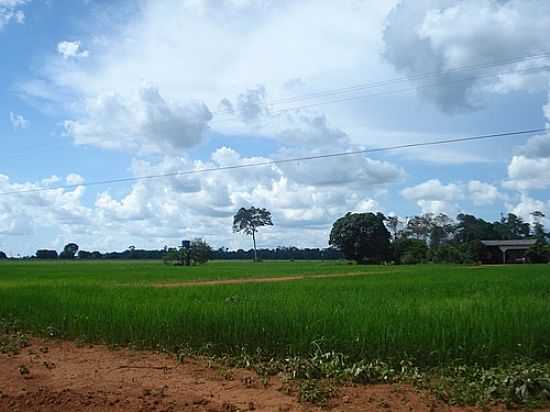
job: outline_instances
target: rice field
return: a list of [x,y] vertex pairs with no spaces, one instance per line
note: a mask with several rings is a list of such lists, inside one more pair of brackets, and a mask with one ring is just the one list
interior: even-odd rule
[[[198,349],[206,347],[217,353],[233,353],[244,348],[280,356],[310,352],[313,342],[358,359],[412,359],[419,365],[434,366],[458,362],[466,364],[495,364],[520,357],[550,360],[550,265],[521,265],[476,267],[439,265],[397,266],[358,266],[340,262],[212,262],[198,267],[171,267],[158,262],[77,262],[11,262],[0,263],[0,319],[14,321],[30,332],[86,341],[174,350],[185,345]],[[268,279],[261,283],[219,284],[220,279]],[[273,282],[277,277],[294,277],[285,281]],[[206,280],[215,282],[196,284],[192,282]]]

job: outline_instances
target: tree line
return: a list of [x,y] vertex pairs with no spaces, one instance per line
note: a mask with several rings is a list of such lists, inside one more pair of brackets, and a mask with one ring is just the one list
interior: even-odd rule
[[529,261],[537,263],[549,262],[550,254],[548,243],[550,234],[545,232],[543,223],[544,213],[536,211],[532,213],[533,223],[526,222],[520,217],[511,213],[501,216],[500,220],[490,222],[470,214],[459,214],[454,220],[445,214],[425,214],[406,219],[395,216],[386,216],[380,213],[349,213],[335,222],[330,235],[329,244],[341,250],[346,258],[362,263],[376,263],[389,262],[407,264],[426,262],[471,263],[483,261],[485,248],[481,240],[506,240],[533,239],[537,242],[528,249],[527,256]]
[[[145,259],[162,260],[166,263],[179,265],[200,264],[212,259],[221,260],[265,259],[276,260],[330,260],[346,258],[361,263],[381,263],[412,264],[424,262],[471,263],[482,261],[484,250],[481,240],[502,240],[535,239],[536,243],[530,247],[527,256],[530,262],[548,262],[550,258],[549,240],[550,234],[546,232],[543,223],[545,216],[540,210],[532,212],[532,223],[525,222],[521,217],[511,213],[504,215],[497,221],[490,222],[470,214],[460,214],[454,219],[443,213],[435,214],[430,213],[407,218],[385,215],[381,213],[349,213],[334,222],[330,235],[328,248],[302,248],[281,246],[276,248],[256,249],[256,236],[260,227],[274,225],[269,210],[253,207],[240,209],[234,216],[233,232],[242,232],[252,237],[252,249],[230,250],[224,247],[215,250],[204,240],[196,239],[181,246],[154,250],[137,249],[134,245],[121,252],[81,251],[76,243],[68,243],[59,254],[54,250],[42,249],[37,251],[34,257],[41,259]],[[7,258],[4,252],[0,252],[0,259]]]
[[[176,256],[181,247],[165,247],[161,249],[137,249],[132,247],[120,252],[110,252],[102,253],[98,251],[93,251],[79,250],[73,257],[67,257],[63,252],[59,253],[54,250],[41,249],[36,251],[34,258],[43,259],[69,259],[92,260],[161,260],[170,261],[170,260],[183,262],[185,258]],[[334,260],[343,259],[344,256],[342,252],[332,247],[326,248],[300,248],[292,246],[281,246],[274,248],[261,248],[257,249],[256,253],[259,258],[269,260]],[[213,260],[254,260],[254,249],[243,249],[231,250],[225,247],[221,247],[217,249],[213,249],[208,246],[208,259]],[[2,252],[0,252],[0,259],[8,257]],[[196,239],[191,242],[205,242],[202,239]]]

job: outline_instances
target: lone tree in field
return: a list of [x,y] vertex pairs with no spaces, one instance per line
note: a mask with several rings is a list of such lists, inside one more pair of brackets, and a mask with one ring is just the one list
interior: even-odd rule
[[330,234],[329,244],[341,250],[346,258],[353,260],[359,263],[368,263],[366,262],[380,263],[388,258],[390,251],[390,234],[385,225],[385,216],[380,213],[347,213],[345,216],[337,220],[334,224]]
[[257,259],[256,242],[255,235],[258,228],[266,225],[271,226],[273,225],[270,212],[264,208],[256,208],[253,206],[247,209],[245,208],[240,208],[234,217],[233,228],[234,233],[244,231],[245,234],[253,236],[254,260],[256,263]]
[[73,259],[78,251],[79,250],[79,246],[75,243],[70,243],[66,245],[65,244],[64,250],[59,254],[59,258],[64,259]]

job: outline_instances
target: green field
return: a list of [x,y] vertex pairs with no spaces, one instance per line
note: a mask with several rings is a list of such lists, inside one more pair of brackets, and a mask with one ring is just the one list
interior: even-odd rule
[[[48,333],[87,341],[172,349],[186,344],[198,349],[209,343],[211,351],[222,353],[239,351],[243,346],[252,351],[258,348],[277,355],[298,354],[310,351],[314,341],[320,341],[325,348],[342,352],[354,358],[413,359],[418,365],[435,366],[450,362],[491,364],[521,357],[544,360],[550,359],[550,265],[518,265],[487,267],[431,265],[382,267],[349,265],[343,262],[266,262],[255,264],[244,262],[211,262],[203,266],[191,267],[166,266],[159,262],[11,262],[0,263],[0,319],[17,321],[24,329],[39,334]],[[270,283],[257,283],[156,288],[151,285],[194,280],[289,276],[306,274],[304,280]],[[326,278],[306,278],[315,274],[361,273],[357,276]]]

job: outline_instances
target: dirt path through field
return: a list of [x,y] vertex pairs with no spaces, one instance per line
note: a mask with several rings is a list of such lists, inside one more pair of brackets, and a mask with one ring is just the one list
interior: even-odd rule
[[178,364],[172,356],[150,352],[123,350],[111,350],[103,346],[91,346],[79,347],[69,342],[34,339],[30,347],[23,349],[19,355],[0,354],[0,411],[80,412],[119,411],[189,411],[214,412],[259,411],[320,411],[324,410],[361,412],[386,411],[473,411],[477,409],[463,409],[444,405],[426,393],[421,393],[406,385],[343,386],[327,408],[299,403],[295,394],[283,392],[281,378],[272,377],[265,387],[256,374],[248,370],[236,369],[229,370],[210,365],[206,359],[190,359]]
[[149,286],[160,288],[189,287],[194,286],[221,285],[227,285],[253,283],[270,283],[295,281],[309,279],[316,279],[335,278],[350,277],[363,276],[375,274],[382,274],[395,273],[398,271],[372,271],[368,272],[355,272],[339,273],[310,275],[296,275],[273,277],[251,278],[241,278],[217,280],[194,280],[173,282],[155,283]]

